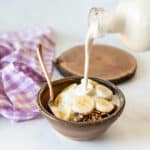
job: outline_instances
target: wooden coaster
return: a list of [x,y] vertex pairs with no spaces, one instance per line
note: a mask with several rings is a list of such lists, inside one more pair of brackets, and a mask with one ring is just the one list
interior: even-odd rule
[[[90,62],[89,77],[95,77],[111,81],[115,83],[119,83],[125,81],[130,78],[135,74],[137,66],[136,60],[133,56],[126,52],[118,48],[112,46],[104,45],[94,45],[91,51],[90,58]],[[56,66],[61,73],[62,75],[67,76],[75,75],[79,76],[83,76],[84,68],[84,47],[85,46],[81,45],[80,46],[76,46],[64,52],[57,60]]]

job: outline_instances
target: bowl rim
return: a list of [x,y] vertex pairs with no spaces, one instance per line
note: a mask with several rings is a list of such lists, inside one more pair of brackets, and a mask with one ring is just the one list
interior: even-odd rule
[[[114,113],[113,113],[109,116],[101,120],[94,121],[82,122],[78,122],[63,120],[59,118],[58,118],[54,115],[45,109],[46,108],[42,105],[40,95],[41,95],[44,90],[45,92],[46,86],[47,88],[47,83],[43,84],[43,85],[39,91],[38,94],[37,99],[37,103],[42,114],[48,118],[50,118],[50,119],[64,123],[68,123],[74,125],[83,125],[98,124],[103,123],[115,117],[122,112],[125,106],[125,97],[121,90],[115,85],[112,82],[105,80],[94,77],[90,77],[88,78],[96,81],[102,84],[103,84],[108,87],[114,89],[118,96],[121,103],[120,104],[119,110],[118,108]],[[55,84],[61,84],[59,83],[64,82],[70,80],[78,79],[78,80],[84,77],[80,76],[70,76],[72,77],[67,77],[53,81],[52,82],[53,86],[57,85]]]

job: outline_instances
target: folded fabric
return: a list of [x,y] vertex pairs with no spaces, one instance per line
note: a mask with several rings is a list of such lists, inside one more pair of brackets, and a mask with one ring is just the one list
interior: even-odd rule
[[23,31],[14,32],[10,32],[0,33],[0,115],[7,118],[11,120],[20,121],[31,119],[39,115],[39,110],[36,102],[37,94],[40,88],[41,84],[45,81],[36,53],[37,44],[42,44],[43,48],[43,53],[45,62],[49,72],[49,76],[51,76],[53,67],[53,62],[55,58],[54,56],[55,40],[55,35],[52,29],[47,27],[39,27]]

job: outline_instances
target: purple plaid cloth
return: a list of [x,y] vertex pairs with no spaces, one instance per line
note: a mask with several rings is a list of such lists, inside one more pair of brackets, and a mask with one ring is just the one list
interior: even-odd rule
[[49,71],[49,75],[51,75],[53,66],[54,56],[55,41],[55,37],[54,33],[52,29],[47,27],[42,27],[44,28],[38,27],[40,28],[35,28],[28,30],[16,32],[10,32],[0,33],[0,115],[11,120],[20,121],[31,119],[39,115],[39,110],[36,102],[37,94],[39,90],[41,85],[45,79],[43,76],[40,65],[37,58],[36,52],[37,44],[41,43],[43,45],[43,49],[44,57],[47,67]]

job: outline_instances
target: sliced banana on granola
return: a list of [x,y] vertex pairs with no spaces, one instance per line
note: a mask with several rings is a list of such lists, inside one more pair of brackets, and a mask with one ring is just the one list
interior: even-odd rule
[[94,110],[95,106],[95,101],[88,96],[86,95],[84,96],[79,96],[75,99],[73,103],[73,107],[72,107],[74,112],[81,113],[81,114],[85,114],[85,115],[90,113]]
[[96,86],[96,92],[97,96],[105,99],[111,100],[113,96],[113,92],[108,88],[106,86],[102,85],[101,86],[100,84]]
[[94,81],[89,79],[88,82],[87,91],[85,91],[85,81],[86,80],[82,79],[80,84],[75,83],[70,85],[58,94],[54,101],[48,103],[49,106],[52,111],[56,117],[57,117],[64,120],[71,120],[69,121],[75,120],[75,114],[79,114],[85,116],[85,115],[89,115],[91,113],[96,109],[98,111],[106,113],[111,112],[114,108],[115,107],[112,100],[113,94],[113,93],[110,89],[105,86]]
[[114,109],[114,105],[112,104],[113,103],[105,99],[97,99],[95,100],[96,102],[96,109],[101,112],[106,112],[106,113],[110,112]]

